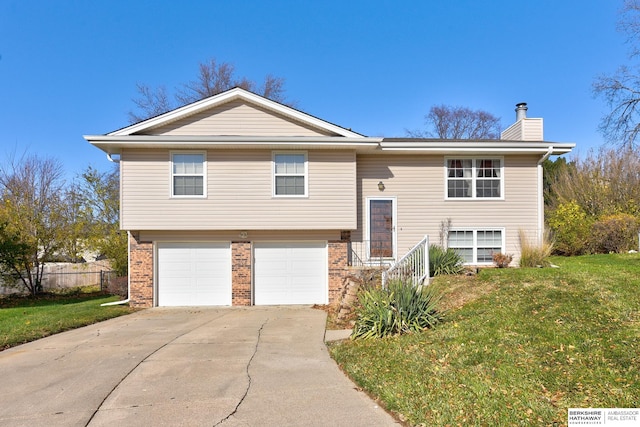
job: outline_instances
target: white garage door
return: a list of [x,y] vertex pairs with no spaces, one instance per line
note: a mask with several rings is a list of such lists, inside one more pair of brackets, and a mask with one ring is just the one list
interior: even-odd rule
[[307,243],[254,243],[254,292],[256,305],[305,304],[326,304],[328,300],[327,280],[327,242],[309,242]]
[[230,243],[158,243],[158,306],[193,306],[216,305],[231,305],[231,258]]

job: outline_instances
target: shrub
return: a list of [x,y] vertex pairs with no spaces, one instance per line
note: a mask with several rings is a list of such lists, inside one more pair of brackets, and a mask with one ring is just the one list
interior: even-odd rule
[[629,145],[625,148],[617,147],[602,147],[596,151],[590,151],[586,155],[572,160],[565,168],[559,167],[555,176],[548,176],[554,180],[549,185],[549,201],[552,206],[557,206],[562,203],[573,202],[582,208],[587,215],[595,219],[608,215],[619,213],[626,213],[636,216],[640,216],[640,172],[640,150]]
[[625,213],[606,216],[593,224],[589,247],[596,253],[625,252],[631,249],[635,249],[638,244],[638,237],[639,221],[633,216]]
[[430,286],[415,286],[410,282],[397,280],[393,280],[388,283],[387,289],[375,288],[363,290],[359,293],[359,306],[357,310],[357,317],[351,337],[355,339],[366,339],[420,331],[432,327],[441,320],[441,315],[436,308],[439,298]]
[[553,246],[547,233],[546,232],[540,245],[535,245],[530,242],[523,230],[519,230],[519,241],[521,252],[519,263],[520,267],[547,267],[551,264],[548,259],[552,253],[553,249]]
[[590,237],[592,220],[581,206],[575,201],[560,204],[555,210],[551,212],[548,219],[548,223],[554,234],[555,248],[555,252],[561,255],[579,255],[588,252],[588,245]]
[[493,253],[492,256],[493,261],[495,265],[499,268],[506,268],[511,262],[513,258],[513,256],[509,254],[504,254],[499,252],[497,253]]
[[430,275],[433,276],[453,274],[460,274],[464,269],[464,258],[451,248],[444,249],[438,245],[432,244],[429,249],[429,263]]

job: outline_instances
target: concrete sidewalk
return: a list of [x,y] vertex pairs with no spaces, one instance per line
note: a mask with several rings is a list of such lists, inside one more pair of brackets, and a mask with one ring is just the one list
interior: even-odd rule
[[326,314],[322,311],[302,307],[151,309],[50,337],[0,352],[0,425],[23,426],[182,426],[381,426],[396,425],[395,420],[380,408],[343,375],[329,355],[323,340]]

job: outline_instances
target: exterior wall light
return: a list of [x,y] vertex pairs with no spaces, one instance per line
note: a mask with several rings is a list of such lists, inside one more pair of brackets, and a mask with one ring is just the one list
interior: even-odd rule
[[385,186],[383,182],[381,181],[379,181],[378,186],[379,191],[383,191],[385,190]]

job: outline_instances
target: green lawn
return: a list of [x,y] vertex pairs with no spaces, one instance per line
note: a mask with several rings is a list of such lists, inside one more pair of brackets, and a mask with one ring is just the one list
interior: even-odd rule
[[135,310],[126,306],[118,306],[99,307],[102,303],[116,301],[119,297],[100,295],[45,295],[34,298],[6,298],[0,299],[0,350],[24,343],[67,330],[83,326],[129,313]]
[[486,269],[476,277],[438,277],[433,284],[445,292],[443,304],[450,308],[445,321],[434,329],[417,334],[367,341],[349,341],[332,346],[331,354],[353,380],[409,425],[445,426],[450,425],[566,425],[568,407],[640,407],[640,254],[623,254],[551,259],[560,268],[534,269]]

